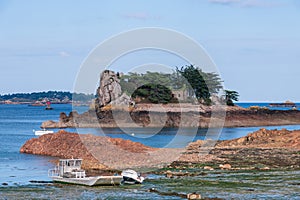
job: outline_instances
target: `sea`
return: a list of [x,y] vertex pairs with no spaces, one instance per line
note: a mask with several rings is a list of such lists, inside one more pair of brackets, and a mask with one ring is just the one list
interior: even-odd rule
[[[69,113],[72,110],[76,110],[80,113],[86,112],[89,108],[84,106],[78,107],[73,107],[67,104],[52,104],[53,110],[45,110],[44,107],[21,105],[2,105],[0,107],[0,200],[1,194],[5,194],[5,187],[12,191],[12,188],[33,187],[38,189],[41,188],[53,187],[53,184],[35,184],[39,181],[51,181],[48,177],[48,170],[54,167],[53,157],[25,154],[19,152],[22,145],[28,140],[36,137],[33,132],[40,129],[42,122],[49,120],[57,121],[61,112]],[[152,129],[143,128],[135,128],[123,130],[118,128],[100,129],[95,128],[75,129],[70,128],[64,130],[85,134],[89,133],[97,135],[105,135],[109,137],[118,138],[129,139],[133,141],[140,142],[146,145],[154,147],[166,147],[178,133],[178,129],[172,128],[165,128],[158,131],[154,129],[155,135]],[[254,131],[258,130],[263,127],[240,127],[236,128],[224,128],[215,132],[220,140],[224,140],[236,138],[244,136]],[[191,129],[182,130],[188,134],[182,136],[192,141],[199,139],[204,139],[208,129],[198,129],[190,135]],[[135,198],[134,194],[143,196],[143,194],[138,190],[133,193],[127,190],[120,190],[118,194],[129,199]],[[290,125],[286,126],[272,126],[266,128],[273,129],[280,129],[285,128],[289,130],[293,130],[300,129],[300,125]],[[248,107],[256,105],[263,107],[269,107],[267,103],[237,103],[242,107]],[[103,193],[104,197],[108,197],[113,194],[111,189],[106,189]],[[151,199],[159,199],[163,197],[152,194]],[[269,109],[292,109],[290,108],[275,108],[273,107]],[[53,199],[61,199],[54,194]],[[60,187],[60,190],[64,190],[65,187]],[[296,104],[300,109],[300,103]],[[83,192],[87,190],[81,188]],[[84,193],[86,196],[90,193]],[[58,131],[59,129],[53,130]],[[60,198],[64,199],[65,197]]]

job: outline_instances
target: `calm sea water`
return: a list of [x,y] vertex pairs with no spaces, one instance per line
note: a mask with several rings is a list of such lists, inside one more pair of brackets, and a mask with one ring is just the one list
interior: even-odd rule
[[[45,111],[43,107],[32,107],[25,105],[0,105],[0,184],[5,183],[12,186],[28,185],[30,180],[39,180],[48,181],[47,173],[48,169],[54,167],[51,161],[53,158],[49,157],[24,154],[19,153],[20,148],[28,139],[37,137],[33,134],[33,130],[38,130],[42,122],[48,120],[58,120],[60,112],[64,112],[69,113],[72,109],[71,105],[52,105],[54,110]],[[91,133],[97,135],[105,135],[110,137],[128,139],[143,143],[143,144],[155,147],[163,147],[171,143],[172,139],[178,134],[178,129],[168,128],[158,131],[155,129],[139,128],[122,130],[117,128],[103,129],[96,129],[90,128],[88,129],[67,129],[67,131],[83,133]],[[257,130],[262,127],[244,127],[242,128],[224,128],[219,136],[218,130],[213,130],[212,133],[217,135],[220,140],[240,137]],[[192,129],[184,129],[180,135],[180,141],[187,141],[201,139],[205,138],[207,130],[205,129],[200,129],[196,131]],[[286,128],[290,130],[300,129],[300,124],[291,126],[269,127],[271,129],[276,129]],[[80,113],[87,111],[87,107],[79,107],[75,109]],[[178,146],[183,145],[180,143],[173,142],[173,146]],[[242,106],[248,106],[251,104],[239,104]],[[254,104],[257,105],[264,105],[262,104]]]
[[59,116],[60,112],[70,112],[71,108],[71,105],[52,105],[56,109],[47,111],[42,107],[33,107],[25,105],[0,105],[0,184],[5,182],[10,185],[19,184],[27,184],[31,180],[43,180],[47,179],[47,169],[53,165],[48,161],[52,158],[41,156],[22,154],[19,153],[20,147],[28,140],[35,137],[33,130],[39,130],[42,122],[46,120],[57,120]]

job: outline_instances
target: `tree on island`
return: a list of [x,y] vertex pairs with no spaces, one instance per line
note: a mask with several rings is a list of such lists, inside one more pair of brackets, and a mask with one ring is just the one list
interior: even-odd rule
[[238,93],[238,92],[230,90],[225,90],[225,97],[226,105],[230,106],[234,106],[234,102],[232,101],[238,101],[239,94]]
[[142,102],[149,103],[154,103],[156,104],[161,103],[165,104],[170,102],[172,98],[172,93],[170,89],[165,86],[158,84],[147,84],[138,88],[133,92],[132,97],[132,98],[136,98],[141,97],[143,98]]
[[221,83],[223,83],[217,73],[206,73],[204,72],[200,69],[191,65],[189,66],[181,67],[180,69],[176,68],[177,73],[178,72],[186,79],[189,90],[189,94],[191,95],[195,95],[199,102],[202,102],[208,105],[212,104],[211,103],[211,94],[216,94],[223,88]]
[[[152,72],[147,71],[145,74],[133,73],[132,72],[126,75],[121,76],[120,84],[123,92],[132,97],[137,99],[138,96],[143,102],[158,103],[162,103],[179,102],[172,96],[172,91],[186,91],[187,95],[186,102],[194,102],[196,98],[200,104],[201,103],[208,105],[212,105],[211,96],[219,94],[222,89],[223,89],[222,82],[218,74],[211,72],[204,72],[199,68],[191,65],[178,68],[171,74]],[[230,91],[229,96],[232,101],[238,98],[238,93],[234,91]]]
[[136,89],[144,85],[149,85],[150,83],[153,87],[153,84],[162,85],[171,89],[171,81],[172,81],[170,77],[172,75],[168,74],[161,73],[155,72],[150,72],[148,71],[144,74],[132,73],[132,72],[127,75],[125,75],[121,76],[120,84],[123,92],[127,93],[130,97],[136,90]]

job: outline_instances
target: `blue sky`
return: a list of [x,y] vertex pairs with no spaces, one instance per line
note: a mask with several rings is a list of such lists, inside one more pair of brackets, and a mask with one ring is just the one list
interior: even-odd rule
[[[283,101],[287,100],[300,101],[300,95],[298,91],[300,68],[300,1],[294,0],[158,0],[148,1],[144,0],[110,1],[54,1],[40,1],[36,0],[18,1],[0,0],[0,7],[0,94],[8,93],[53,90],[71,91],[81,64],[88,55],[99,43],[116,34],[136,28],[151,27],[157,27],[171,29],[182,33],[192,38],[204,47],[216,64],[227,89],[237,90],[240,94],[240,101]],[[115,68],[121,71],[127,66],[136,64],[134,59],[120,59]],[[175,67],[181,64],[177,59],[170,59],[167,64]],[[140,55],[135,58],[142,62],[144,57]],[[167,58],[161,55],[162,62]]]

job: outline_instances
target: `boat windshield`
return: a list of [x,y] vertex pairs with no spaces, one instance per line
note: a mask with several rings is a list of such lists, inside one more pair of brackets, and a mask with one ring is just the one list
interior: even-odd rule
[[63,159],[65,160],[60,160],[60,166],[64,166],[77,167],[81,167],[82,161],[81,159]]

